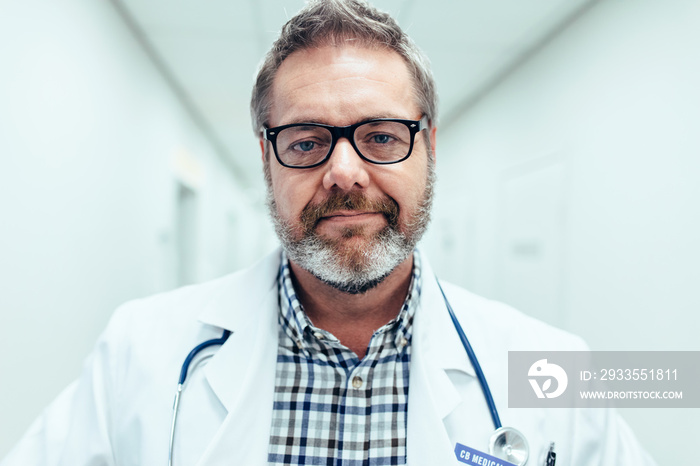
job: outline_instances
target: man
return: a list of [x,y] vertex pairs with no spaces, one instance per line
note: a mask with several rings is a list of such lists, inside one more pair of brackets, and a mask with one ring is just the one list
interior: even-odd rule
[[[248,270],[208,283],[129,303],[117,311],[80,378],[49,407],[3,465],[164,465],[171,440],[174,465],[332,464],[337,465],[392,464],[435,465],[460,464],[454,448],[458,442],[487,453],[493,425],[470,359],[466,354],[448,312],[448,299],[477,352],[504,425],[515,425],[529,441],[531,464],[540,464],[552,441],[556,442],[559,465],[646,464],[649,460],[623,422],[614,413],[598,410],[518,410],[507,408],[506,374],[507,350],[585,349],[580,340],[507,308],[444,283],[445,300],[428,262],[415,248],[428,223],[435,169],[436,99],[431,74],[420,52],[389,16],[355,0],[315,1],[287,23],[260,70],[252,98],[253,125],[260,142],[271,215],[283,248]],[[205,348],[186,369],[173,435],[170,439],[173,383],[188,352],[200,343],[220,337],[221,347]]]

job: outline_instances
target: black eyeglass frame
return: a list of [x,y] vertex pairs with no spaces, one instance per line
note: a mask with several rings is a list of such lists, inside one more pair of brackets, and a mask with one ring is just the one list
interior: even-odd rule
[[[278,162],[284,167],[296,169],[304,169],[313,168],[321,165],[327,161],[332,154],[338,140],[342,137],[348,139],[354,149],[361,159],[372,164],[383,165],[388,165],[402,162],[408,158],[412,153],[416,134],[429,127],[427,116],[423,115],[420,120],[395,119],[391,118],[381,118],[364,121],[347,126],[335,126],[316,123],[296,123],[269,128],[263,128],[263,138],[272,143],[273,151]],[[354,134],[357,128],[366,124],[383,121],[402,123],[409,129],[410,135],[410,143],[407,155],[400,159],[382,162],[369,159],[361,153],[354,140]],[[277,149],[277,144],[276,140],[279,132],[287,128],[301,126],[307,126],[326,128],[331,134],[332,138],[327,155],[320,161],[314,164],[306,166],[297,166],[284,163],[280,158]]]

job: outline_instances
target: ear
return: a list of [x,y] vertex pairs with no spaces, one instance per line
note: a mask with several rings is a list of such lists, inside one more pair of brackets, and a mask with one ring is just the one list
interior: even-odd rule
[[429,137],[430,147],[433,154],[433,162],[436,163],[437,154],[436,147],[436,137],[437,127],[434,126],[430,128],[429,133]]
[[265,140],[262,138],[260,138],[259,141],[261,151],[261,155],[263,163],[265,163]]

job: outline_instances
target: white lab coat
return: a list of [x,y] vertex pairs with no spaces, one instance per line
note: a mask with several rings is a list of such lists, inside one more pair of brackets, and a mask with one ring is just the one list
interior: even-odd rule
[[[173,398],[181,365],[190,350],[200,342],[220,336],[223,328],[233,331],[225,345],[207,351],[213,356],[191,370],[182,399],[175,442],[175,465],[266,465],[277,350],[278,299],[276,281],[279,263],[279,250],[247,270],[204,284],[192,286],[129,303],[117,310],[86,364],[80,379],[66,389],[32,426],[1,466],[61,465],[65,466],[132,465],[151,466],[166,465]],[[654,464],[637,443],[630,430],[614,411],[599,409],[509,409],[507,397],[507,350],[583,350],[587,346],[578,338],[526,316],[502,304],[481,298],[453,285],[442,285],[474,348],[491,389],[503,424],[519,429],[529,440],[531,456],[528,466],[539,466],[551,441],[556,442],[557,466],[639,465]],[[419,307],[415,316],[408,407],[408,465],[458,465],[454,451],[456,442],[487,452],[493,426],[481,389],[448,314],[427,259],[422,257],[424,283]]]

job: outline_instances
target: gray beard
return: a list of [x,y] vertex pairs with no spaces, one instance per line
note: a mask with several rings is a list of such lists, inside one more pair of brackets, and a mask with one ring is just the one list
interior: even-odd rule
[[[300,239],[295,236],[293,227],[279,215],[272,190],[269,168],[265,162],[265,178],[267,182],[267,205],[277,235],[289,259],[324,283],[340,291],[351,294],[361,294],[375,287],[391,274],[394,269],[411,255],[429,224],[435,178],[434,164],[430,160],[428,168],[428,175],[422,199],[416,211],[401,229],[398,223],[388,225],[380,231],[369,237],[362,247],[343,246],[342,240],[333,240],[320,236],[312,229],[305,232]],[[348,236],[352,235],[352,231],[348,231]]]
[[383,281],[390,273],[412,253],[415,245],[402,234],[387,227],[371,237],[363,247],[349,251],[340,251],[340,246],[317,235],[307,236],[298,241],[284,239],[276,225],[277,233],[290,260],[309,272],[323,282],[338,290],[351,294],[363,293],[373,288]]

